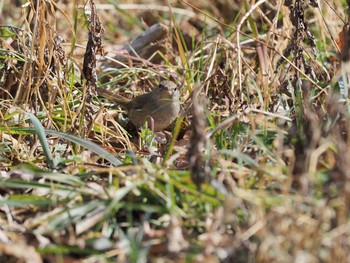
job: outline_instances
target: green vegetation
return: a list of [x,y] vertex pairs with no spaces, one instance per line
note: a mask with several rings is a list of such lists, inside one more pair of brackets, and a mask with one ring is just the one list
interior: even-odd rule
[[[350,262],[350,237],[349,214],[350,206],[350,115],[347,93],[347,67],[341,68],[341,57],[346,60],[347,41],[336,42],[347,18],[347,1],[327,0],[315,5],[316,1],[282,0],[253,1],[247,0],[194,1],[193,5],[185,0],[165,1],[100,1],[95,3],[76,1],[37,1],[7,1],[0,9],[0,262],[287,262]],[[95,87],[108,88],[127,98],[148,92],[163,79],[173,80],[180,87],[182,110],[181,115],[167,131],[155,134],[146,126],[137,130],[118,106],[96,95]],[[131,41],[157,23],[164,24],[168,32],[152,44],[160,47],[144,56],[149,46],[136,50]],[[345,89],[337,82],[341,75],[344,81]],[[123,46],[128,48],[129,53],[120,53]]]

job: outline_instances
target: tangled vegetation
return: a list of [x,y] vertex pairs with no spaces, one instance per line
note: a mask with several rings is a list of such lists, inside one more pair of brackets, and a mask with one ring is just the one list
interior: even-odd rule
[[[350,262],[350,237],[349,212],[350,206],[350,120],[348,96],[350,59],[349,3],[344,0],[268,0],[168,1],[117,1],[113,0],[59,1],[5,1],[0,11],[0,262],[302,262]],[[150,127],[135,128],[120,107],[97,95],[96,88],[106,88],[127,99],[151,91],[161,80],[172,80],[180,89],[181,111],[178,118],[167,130],[154,133]]]

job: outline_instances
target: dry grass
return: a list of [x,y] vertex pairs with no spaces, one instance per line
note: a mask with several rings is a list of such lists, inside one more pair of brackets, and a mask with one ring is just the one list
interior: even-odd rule
[[[148,5],[143,1],[127,2],[101,1],[95,6],[77,1],[37,1],[21,5],[20,1],[12,1],[3,5],[0,13],[0,262],[201,262],[349,262],[350,154],[350,123],[348,99],[336,82],[341,74],[339,57],[341,52],[336,42],[347,18],[345,1],[328,0],[315,7],[306,3],[295,9],[279,0],[254,1],[202,1],[193,5],[185,0],[171,1],[170,6],[161,0]],[[149,129],[135,130],[118,108],[95,95],[96,85],[110,88],[127,97],[150,91],[161,79],[171,79],[181,87],[182,115],[169,132],[155,136]],[[149,58],[127,58],[122,65],[109,60],[125,45],[152,25],[159,22],[165,24],[170,30],[157,52]],[[305,1],[291,0],[292,4]],[[104,29],[99,28],[99,19]]]

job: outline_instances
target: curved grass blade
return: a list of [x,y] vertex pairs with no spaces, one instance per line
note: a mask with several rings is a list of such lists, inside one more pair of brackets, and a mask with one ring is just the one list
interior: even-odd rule
[[[63,132],[52,130],[44,129],[45,133],[50,135],[54,135],[80,145],[89,150],[90,150],[103,158],[107,160],[112,164],[116,166],[119,166],[123,164],[123,162],[117,158],[111,153],[94,143],[83,139],[74,135],[65,133]],[[36,132],[34,128],[25,128],[11,127],[7,127],[5,130],[5,127],[0,127],[0,131],[6,131],[11,133],[12,134],[35,134]]]
[[80,145],[87,149],[91,150],[92,151],[116,166],[118,166],[122,164],[122,162],[112,154],[98,145],[90,141],[81,138],[71,134],[64,133],[59,131],[51,130],[45,130],[46,133],[51,135],[55,135],[64,139],[66,139],[72,142]]
[[52,157],[48,142],[46,137],[45,130],[41,123],[34,114],[26,112],[26,115],[28,115],[31,121],[34,126],[34,130],[39,139],[40,142],[47,160],[48,164],[51,169],[55,169],[57,167],[57,163],[55,163],[53,157]]

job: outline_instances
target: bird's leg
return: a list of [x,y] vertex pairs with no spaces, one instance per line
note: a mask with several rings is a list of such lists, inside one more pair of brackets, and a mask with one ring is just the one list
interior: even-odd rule
[[146,123],[147,121],[147,126],[154,134],[154,120],[151,116],[147,116]]

